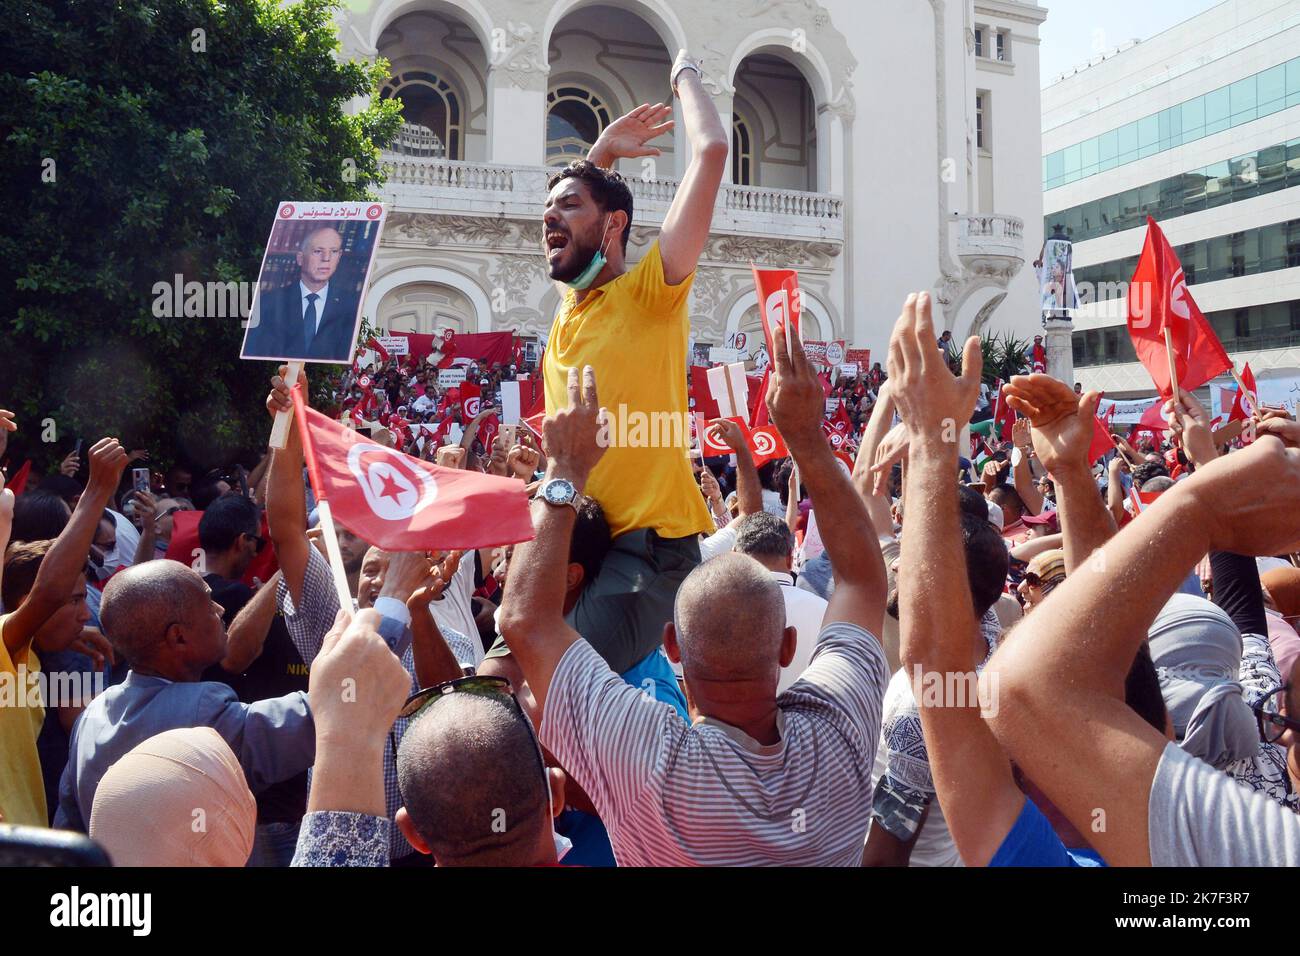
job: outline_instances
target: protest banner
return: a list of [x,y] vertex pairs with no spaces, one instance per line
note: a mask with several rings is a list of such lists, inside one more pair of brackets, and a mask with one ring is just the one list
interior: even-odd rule
[[457,386],[466,380],[467,370],[465,367],[454,367],[438,370],[438,383],[439,387],[448,388]]
[[384,335],[374,337],[380,346],[391,356],[404,356],[409,354],[409,339],[404,335]]

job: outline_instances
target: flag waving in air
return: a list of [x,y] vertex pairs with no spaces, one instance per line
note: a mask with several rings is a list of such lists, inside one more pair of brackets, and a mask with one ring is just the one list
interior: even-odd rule
[[1172,397],[1172,386],[1164,331],[1169,330],[1178,387],[1187,390],[1196,389],[1218,375],[1232,368],[1232,364],[1212,328],[1190,295],[1180,262],[1155,220],[1148,216],[1148,228],[1142,252],[1130,284],[1128,299],[1128,329],[1138,358],[1147,369],[1158,392],[1165,399]]
[[1258,389],[1256,381],[1250,366],[1247,362],[1243,367],[1241,375],[1241,383],[1243,387],[1238,389],[1228,421],[1243,421],[1251,418],[1258,406]]
[[769,356],[775,355],[772,336],[781,328],[788,344],[792,337],[800,337],[801,299],[797,271],[788,269],[759,269],[751,264],[757,295],[767,352]]
[[312,486],[318,499],[329,502],[336,521],[365,540],[387,551],[490,548],[534,538],[525,486],[518,480],[441,467],[406,455],[365,439],[305,405],[301,387],[295,384],[292,393]]

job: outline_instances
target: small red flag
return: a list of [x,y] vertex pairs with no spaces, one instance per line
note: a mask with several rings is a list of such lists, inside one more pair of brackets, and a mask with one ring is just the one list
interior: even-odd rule
[[11,489],[15,497],[22,495],[29,479],[31,468],[31,459],[26,459],[23,464],[4,487]]
[[300,386],[295,385],[292,392],[312,486],[318,499],[328,501],[338,522],[371,544],[389,551],[490,548],[534,538],[526,490],[519,481],[462,470],[443,468],[366,440],[306,406]]
[[778,430],[774,424],[768,424],[750,430],[747,435],[748,443],[754,458],[754,463],[757,468],[772,460],[788,457],[789,452]]
[[1191,391],[1231,368],[1232,364],[1213,330],[1189,292],[1180,262],[1155,220],[1148,216],[1148,227],[1142,252],[1130,284],[1128,299],[1128,329],[1138,358],[1147,369],[1158,392],[1165,400],[1173,396],[1164,333],[1166,327],[1170,333],[1179,388]]
[[1238,389],[1228,421],[1247,420],[1253,415],[1258,406],[1258,390],[1256,381],[1250,366],[1246,363],[1241,374],[1241,383],[1244,387]]
[[707,379],[707,367],[697,366],[691,366],[690,371],[689,394],[691,411],[702,415],[707,419],[712,420],[720,417],[720,410],[716,401],[712,396]]
[[1113,447],[1114,443],[1106,423],[1102,418],[1094,416],[1094,432],[1090,444],[1088,454],[1089,465],[1093,464]]
[[481,406],[481,386],[464,381],[459,388],[459,399],[464,420],[469,421],[479,413]]
[[377,352],[381,363],[388,363],[390,356],[386,349],[381,345],[375,337],[371,337],[367,342],[367,348]]
[[766,348],[771,360],[775,363],[775,352],[773,346],[773,335],[778,333],[784,336],[785,324],[789,321],[791,337],[800,337],[801,295],[799,288],[797,271],[789,269],[760,269],[751,265],[755,283]]

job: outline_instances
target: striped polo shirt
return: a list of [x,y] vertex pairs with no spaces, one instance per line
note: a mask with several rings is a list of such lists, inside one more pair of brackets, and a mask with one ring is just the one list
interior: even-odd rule
[[836,621],[822,628],[812,660],[796,683],[777,698],[779,743],[764,746],[733,726],[708,718],[689,725],[675,710],[622,681],[584,640],[576,641],[559,661],[546,698],[539,738],[589,795],[608,831],[619,866],[832,866],[859,866],[872,803],[871,769],[880,731],[883,694],[890,674],[880,641],[860,626]]

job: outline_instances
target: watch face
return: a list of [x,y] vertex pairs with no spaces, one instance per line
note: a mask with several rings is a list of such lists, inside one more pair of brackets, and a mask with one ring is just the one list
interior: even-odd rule
[[543,491],[546,498],[549,502],[556,504],[567,503],[573,496],[573,487],[571,483],[562,479],[556,479],[547,483]]

